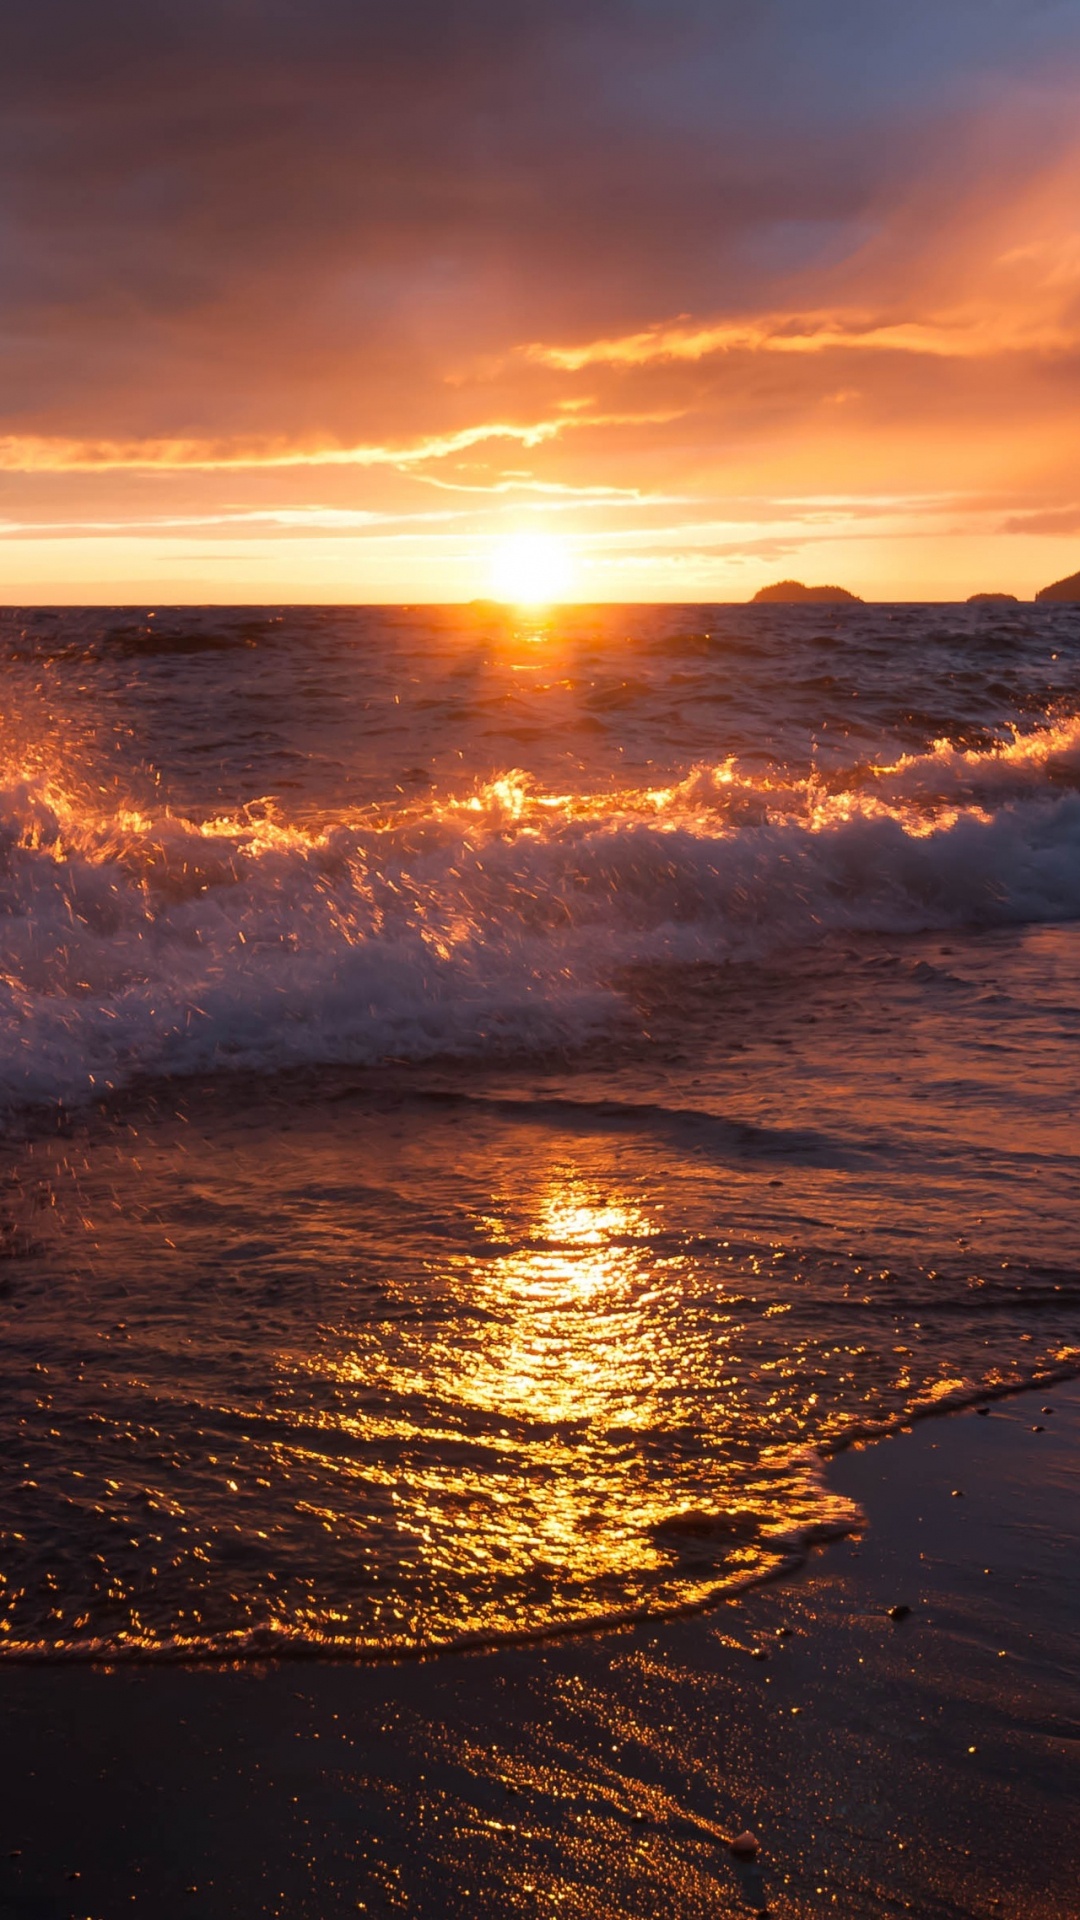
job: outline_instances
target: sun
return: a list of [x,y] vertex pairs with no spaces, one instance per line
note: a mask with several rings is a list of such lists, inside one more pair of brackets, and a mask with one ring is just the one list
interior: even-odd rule
[[520,605],[545,605],[566,598],[573,574],[572,556],[567,542],[556,536],[543,534],[521,534],[507,537],[497,543],[492,560],[491,583],[495,597]]

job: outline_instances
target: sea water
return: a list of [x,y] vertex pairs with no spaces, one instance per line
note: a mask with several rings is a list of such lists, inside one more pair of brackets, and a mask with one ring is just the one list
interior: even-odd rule
[[0,1656],[91,1658],[402,1652],[703,1604],[859,1517],[823,1488],[819,1455],[853,1435],[1080,1366],[1076,1043],[1080,1020],[1080,607],[582,607],[535,615],[477,608],[7,610],[0,617],[0,1369]]

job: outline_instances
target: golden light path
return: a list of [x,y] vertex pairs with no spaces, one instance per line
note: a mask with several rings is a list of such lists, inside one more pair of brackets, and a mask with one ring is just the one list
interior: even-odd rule
[[[639,1201],[614,1186],[606,1190],[556,1158],[545,1174],[534,1164],[483,1220],[485,1245],[434,1263],[431,1297],[455,1301],[476,1330],[463,1339],[460,1324],[426,1324],[422,1341],[377,1322],[342,1327],[328,1349],[280,1356],[282,1382],[309,1374],[335,1386],[344,1404],[315,1425],[302,1416],[268,1471],[292,1482],[298,1467],[323,1457],[329,1433],[361,1449],[357,1461],[336,1455],[319,1513],[328,1534],[364,1539],[371,1513],[348,1519],[358,1494],[382,1506],[400,1590],[368,1593],[362,1632],[402,1645],[551,1628],[561,1621],[702,1599],[784,1555],[760,1530],[762,1514],[797,1525],[821,1504],[817,1486],[766,1458],[756,1472],[734,1469],[723,1447],[700,1446],[704,1382],[708,1426],[737,1427],[743,1391],[722,1377],[734,1316],[698,1297],[708,1281]],[[302,1625],[317,1636],[357,1630],[351,1610],[315,1601]],[[783,1481],[786,1512],[775,1501]]]

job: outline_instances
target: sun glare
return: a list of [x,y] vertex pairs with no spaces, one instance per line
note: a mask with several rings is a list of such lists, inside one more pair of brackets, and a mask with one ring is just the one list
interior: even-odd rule
[[571,554],[566,542],[554,536],[541,534],[522,534],[509,537],[499,542],[494,553],[491,571],[492,589],[497,598],[521,605],[545,605],[566,598],[573,574]]

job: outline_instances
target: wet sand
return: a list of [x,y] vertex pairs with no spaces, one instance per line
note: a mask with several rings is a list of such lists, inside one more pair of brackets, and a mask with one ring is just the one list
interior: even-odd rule
[[[1073,1382],[937,1421],[835,1458],[827,1476],[867,1513],[864,1535],[818,1551],[800,1575],[699,1616],[534,1646],[376,1666],[285,1664],[240,1670],[13,1668],[0,1674],[5,1730],[0,1768],[0,1914],[7,1920],[212,1916],[214,1920],[337,1920],[337,1915],[560,1916],[562,1920],[717,1920],[768,1909],[773,1915],[1065,1920],[1080,1913],[1080,1821],[1076,1783],[1080,1714],[1080,1385]],[[762,1839],[760,1863],[739,1865],[726,1842],[748,1826]]]

